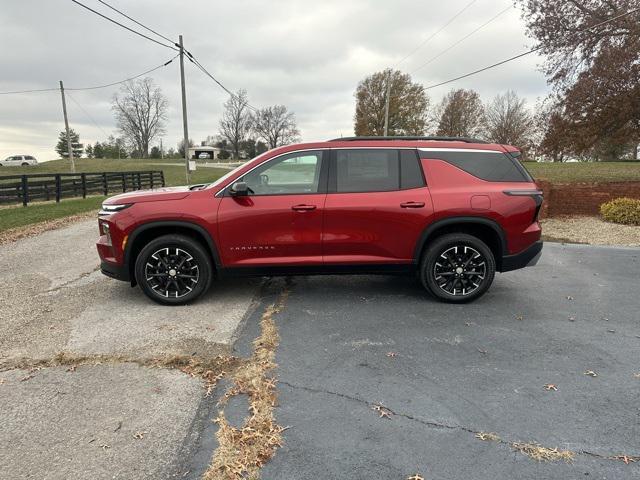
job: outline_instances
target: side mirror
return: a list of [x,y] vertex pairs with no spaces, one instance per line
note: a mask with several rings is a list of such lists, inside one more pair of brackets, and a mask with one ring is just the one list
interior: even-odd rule
[[247,196],[249,192],[249,188],[246,182],[235,182],[231,187],[229,191],[230,195],[233,196]]

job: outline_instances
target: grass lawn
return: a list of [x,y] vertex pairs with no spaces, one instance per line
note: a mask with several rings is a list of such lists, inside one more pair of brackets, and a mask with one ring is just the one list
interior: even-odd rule
[[66,199],[57,204],[54,202],[40,202],[31,204],[27,207],[20,206],[14,207],[6,207],[0,208],[0,232],[41,222],[79,214],[99,209],[102,202],[106,197],[100,196],[92,196],[85,199]]
[[[11,229],[99,209],[102,202],[106,197],[100,196],[94,196],[84,199],[80,198],[66,199],[57,204],[53,202],[33,202],[26,207],[20,206],[9,206],[0,208],[0,232]],[[163,160],[157,159],[147,159],[143,160],[131,159],[120,160],[102,159],[76,159],[76,172],[130,171],[147,170],[163,170],[165,177],[166,186],[186,185],[185,170],[184,165],[171,165],[181,163],[180,159]],[[70,163],[67,159],[41,163],[34,167],[0,167],[0,176],[11,175],[43,173],[70,173]],[[212,182],[229,171],[224,169],[210,168],[198,166],[197,170],[191,174],[191,184]],[[114,196],[120,192],[112,192]]]
[[640,181],[640,162],[609,162],[587,163],[548,163],[526,162],[524,164],[535,179],[559,183],[598,182]]

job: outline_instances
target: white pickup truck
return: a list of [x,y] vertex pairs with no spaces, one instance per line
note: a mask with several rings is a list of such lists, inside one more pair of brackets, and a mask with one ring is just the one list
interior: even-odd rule
[[15,156],[10,156],[5,159],[0,161],[0,166],[28,166],[37,165],[38,163],[35,157],[28,155],[13,155]]

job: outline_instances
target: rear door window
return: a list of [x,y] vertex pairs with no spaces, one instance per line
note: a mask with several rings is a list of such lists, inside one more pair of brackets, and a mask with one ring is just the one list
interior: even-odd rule
[[416,188],[424,186],[424,180],[415,150],[379,149],[336,150],[335,175],[335,191],[339,193],[347,193],[392,191],[411,188]]
[[501,152],[493,151],[480,152],[478,151],[469,152],[459,151],[427,151],[420,151],[421,158],[437,159],[445,161],[467,172],[474,176],[483,180],[495,182],[531,182],[532,180],[524,168],[517,164],[515,159]]

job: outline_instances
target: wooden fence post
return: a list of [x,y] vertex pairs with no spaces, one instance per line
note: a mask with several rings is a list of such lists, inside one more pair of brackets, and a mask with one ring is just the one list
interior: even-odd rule
[[27,175],[22,175],[21,180],[22,198],[23,202],[23,206],[27,206],[29,200]]
[[59,203],[61,198],[61,178],[59,174],[55,174],[55,194],[56,202]]
[[86,180],[86,175],[85,173],[81,173],[81,179],[82,193],[82,197],[85,198],[86,198],[87,191]]
[[103,190],[104,196],[107,196],[108,194],[108,185],[106,172],[103,172],[102,175]]
[[165,184],[164,171],[160,171],[161,175],[161,181],[162,187],[165,187]]

